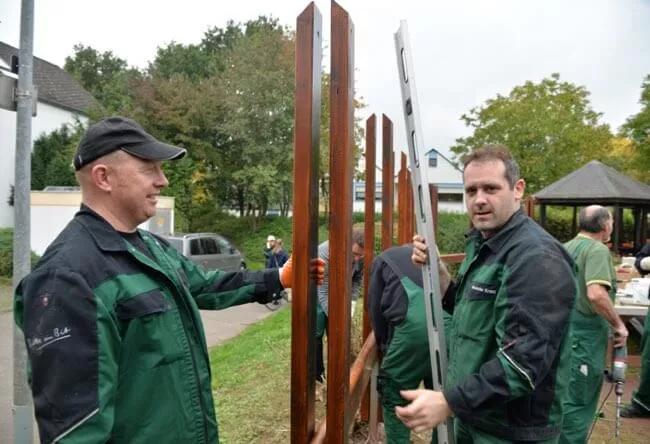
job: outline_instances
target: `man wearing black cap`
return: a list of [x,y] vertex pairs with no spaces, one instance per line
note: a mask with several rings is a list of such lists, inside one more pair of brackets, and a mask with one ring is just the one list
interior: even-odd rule
[[16,291],[14,309],[15,321],[24,332],[31,372],[30,380],[41,442],[81,443],[100,442],[130,443],[143,442],[218,443],[218,431],[212,396],[209,360],[198,309],[219,309],[250,302],[268,302],[272,295],[291,285],[292,271],[291,263],[280,269],[231,273],[202,271],[163,240],[137,226],[155,214],[157,198],[168,182],[162,170],[162,161],[180,159],[186,150],[157,141],[133,120],[114,116],[92,125],[81,141],[74,158],[76,174],[82,190],[82,208],[48,248],[34,270],[19,285]]

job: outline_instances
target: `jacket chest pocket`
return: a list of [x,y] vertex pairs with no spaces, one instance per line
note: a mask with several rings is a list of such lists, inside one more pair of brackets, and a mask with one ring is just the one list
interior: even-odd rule
[[457,326],[457,333],[461,336],[471,339],[478,339],[492,334],[494,327],[494,306],[498,290],[498,284],[485,283],[477,281],[471,281],[465,289],[459,312],[456,317],[458,321]]
[[181,358],[183,354],[176,330],[180,322],[178,311],[165,297],[160,290],[156,289],[132,297],[121,301],[116,306],[116,315],[124,327],[123,331],[121,352],[122,371],[132,367],[150,369],[171,363]]

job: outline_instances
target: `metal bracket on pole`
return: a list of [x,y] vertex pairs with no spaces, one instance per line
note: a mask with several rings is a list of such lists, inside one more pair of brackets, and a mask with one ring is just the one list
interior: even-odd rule
[[37,116],[37,98],[38,94],[36,86],[32,86],[31,93],[28,89],[22,92],[18,89],[18,80],[17,75],[0,69],[0,109],[12,111],[17,111],[17,106],[19,99],[31,97],[32,103],[32,117]]
[[[440,279],[437,265],[439,258],[437,253],[431,207],[429,187],[425,168],[421,168],[421,160],[426,158],[422,135],[412,61],[406,21],[401,21],[399,30],[394,35],[404,114],[409,154],[409,163],[412,174],[412,185],[416,208],[415,215],[418,233],[425,237],[428,248],[429,262],[422,267],[428,338],[434,391],[441,391],[446,380],[447,359],[442,307],[442,296],[440,292]],[[437,426],[438,444],[453,444],[453,425],[451,418]]]

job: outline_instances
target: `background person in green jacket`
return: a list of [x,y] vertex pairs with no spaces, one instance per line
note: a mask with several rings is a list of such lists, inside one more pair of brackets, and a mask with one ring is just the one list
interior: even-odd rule
[[[451,297],[455,302],[449,337],[449,360],[444,391],[421,390],[403,391],[402,396],[411,402],[407,407],[396,407],[397,416],[409,427],[417,431],[435,427],[453,414],[456,443],[558,442],[562,418],[562,401],[566,393],[570,353],[568,334],[569,320],[575,297],[576,287],[572,260],[562,245],[522,212],[520,207],[525,185],[515,161],[505,146],[491,145],[473,151],[464,158],[464,184],[467,209],[474,228],[468,235],[465,251],[466,255],[455,281],[447,290],[445,299]],[[417,235],[414,239],[413,261],[418,263],[426,262],[427,254],[424,238]]]
[[579,443],[586,442],[589,431],[594,421],[604,376],[609,329],[614,333],[614,347],[625,346],[628,335],[626,326],[614,309],[614,300],[616,292],[616,276],[610,252],[605,243],[609,241],[613,228],[613,218],[607,209],[596,204],[581,209],[579,216],[579,234],[564,245],[578,267],[578,294],[574,311],[571,320],[571,354],[569,391],[564,406],[565,412],[560,443]]
[[[427,334],[425,304],[422,279],[422,270],[411,262],[412,245],[406,244],[388,249],[375,258],[371,270],[368,294],[369,311],[373,329],[378,346],[383,358],[379,369],[378,384],[383,410],[384,427],[387,443],[411,443],[410,431],[396,416],[394,407],[406,405],[407,401],[400,396],[400,391],[416,389],[423,381],[426,388],[433,388]],[[448,285],[450,277],[445,265],[439,264],[440,278],[445,289]],[[450,321],[450,317],[445,311],[444,316],[445,322]],[[437,436],[433,433],[432,442],[437,442]]]
[[[82,191],[82,208],[48,248],[34,270],[19,285],[16,291],[14,310],[15,321],[24,332],[30,367],[30,380],[41,443],[218,443],[218,430],[212,395],[209,360],[199,309],[219,309],[250,302],[267,302],[274,293],[291,284],[291,262],[283,268],[253,272],[226,273],[219,271],[204,272],[160,238],[136,227],[155,214],[157,199],[168,182],[162,170],[162,161],[178,159],[185,155],[185,150],[159,142],[133,120],[114,116],[90,126],[79,145],[73,161]],[[322,268],[316,260],[315,279],[322,278]]]
[[[650,316],[646,316],[644,326],[644,330],[641,341],[641,369],[640,382],[637,389],[633,394],[631,403],[624,407],[621,412],[621,416],[631,418],[650,418]],[[648,243],[637,253],[636,258],[635,265],[640,274],[647,277],[650,273],[650,243]]]

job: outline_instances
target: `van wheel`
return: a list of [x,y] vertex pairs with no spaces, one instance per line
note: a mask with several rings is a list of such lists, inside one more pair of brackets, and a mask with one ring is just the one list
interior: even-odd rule
[[247,268],[247,266],[245,262],[243,261],[241,261],[240,266],[240,271],[245,271]]

